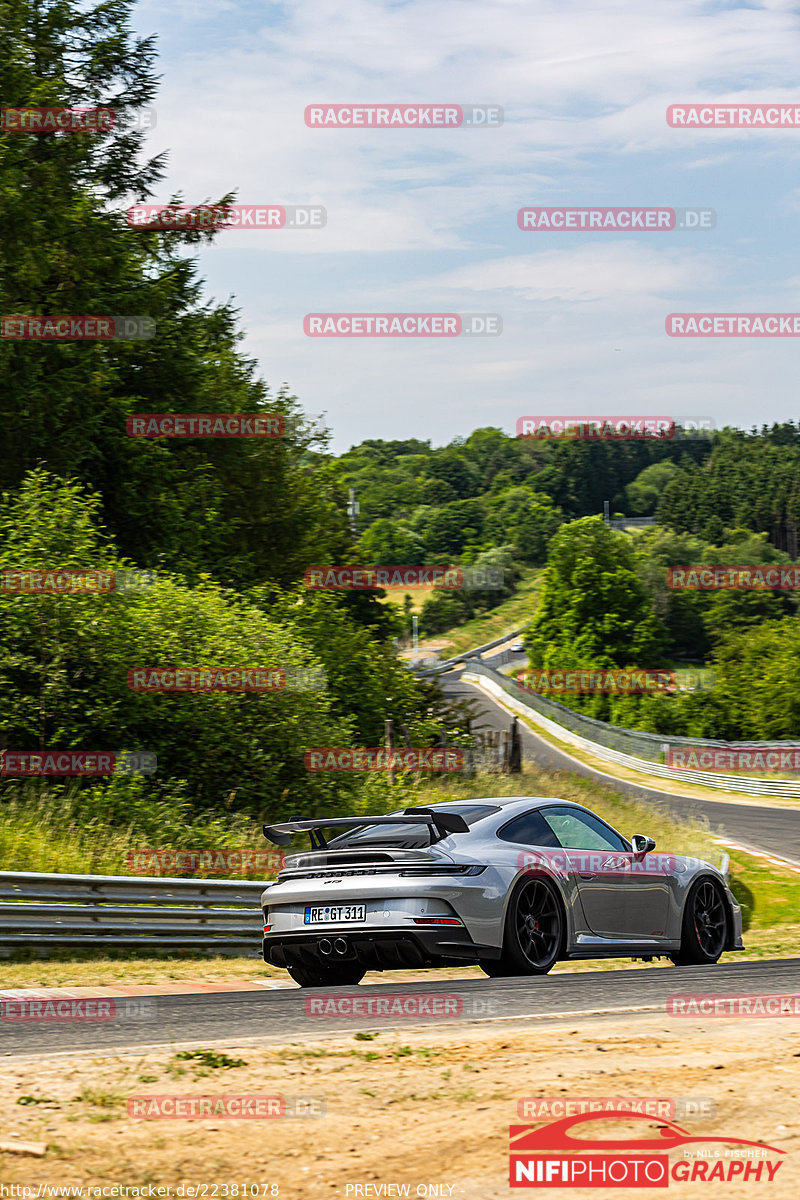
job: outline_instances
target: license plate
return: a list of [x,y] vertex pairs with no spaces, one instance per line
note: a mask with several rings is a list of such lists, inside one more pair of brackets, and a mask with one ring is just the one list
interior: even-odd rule
[[305,906],[304,924],[338,923],[343,922],[360,922],[366,920],[366,904],[357,904],[355,905],[314,906]]

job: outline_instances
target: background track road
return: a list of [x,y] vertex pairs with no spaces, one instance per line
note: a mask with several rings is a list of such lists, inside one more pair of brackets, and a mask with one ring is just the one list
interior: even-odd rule
[[[520,717],[519,726],[522,742],[523,758],[545,768],[567,770],[602,783],[634,797],[655,801],[681,819],[698,813],[707,818],[713,832],[724,835],[728,842],[773,855],[800,866],[800,809],[770,807],[760,802],[752,804],[690,798],[612,778],[572,758],[532,731]],[[490,728],[508,730],[512,715],[477,687],[460,679],[461,671],[457,670],[439,677],[444,691],[453,698],[479,700],[482,710],[480,720]],[[623,830],[626,835],[647,830]]]
[[[800,958],[761,962],[726,961],[711,967],[654,967],[622,972],[597,972],[505,979],[428,979],[419,983],[390,983],[353,988],[265,991],[155,997],[152,1019],[145,1021],[52,1021],[0,1022],[0,1054],[32,1054],[177,1044],[199,1046],[218,1040],[234,1046],[241,1038],[258,1038],[267,1042],[319,1041],[329,1037],[352,1035],[359,1030],[428,1028],[510,1018],[575,1019],[585,1016],[643,1011],[662,1012],[666,1017],[666,997],[676,993],[733,994],[800,993]],[[370,998],[400,993],[404,998],[437,995],[458,996],[463,1002],[463,1014],[445,1022],[441,1018],[310,1017],[305,1014],[305,999],[326,996]],[[729,1018],[728,1027],[735,1038],[735,1018]]]

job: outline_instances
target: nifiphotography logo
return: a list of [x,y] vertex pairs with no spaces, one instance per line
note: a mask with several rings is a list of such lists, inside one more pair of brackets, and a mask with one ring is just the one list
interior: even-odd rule
[[[510,1125],[510,1186],[550,1188],[586,1187],[619,1188],[669,1187],[672,1182],[772,1182],[783,1162],[785,1151],[756,1141],[728,1136],[693,1135],[672,1121],[659,1121],[656,1129],[651,1115],[621,1109],[573,1115],[540,1126]],[[578,1132],[581,1125],[608,1121],[622,1119],[629,1130],[632,1123],[645,1122],[641,1134],[593,1136]]]

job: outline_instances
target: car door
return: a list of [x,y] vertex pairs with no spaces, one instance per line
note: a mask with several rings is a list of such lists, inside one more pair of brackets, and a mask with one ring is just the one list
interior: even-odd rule
[[598,817],[582,809],[554,806],[541,812],[566,850],[573,869],[587,924],[592,931],[600,935],[650,939],[664,935],[669,911],[671,880],[669,871],[653,868],[640,856],[635,856],[621,836]]
[[623,839],[600,819],[587,811],[566,806],[549,806],[541,809],[542,815],[565,851],[573,873],[587,926],[594,933],[602,936],[619,937],[631,936],[635,902],[630,886],[632,854]]

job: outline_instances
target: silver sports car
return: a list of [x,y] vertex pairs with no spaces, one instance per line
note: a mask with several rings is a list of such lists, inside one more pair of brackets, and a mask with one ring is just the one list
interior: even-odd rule
[[[308,832],[312,851],[289,856],[276,881],[263,891],[264,960],[286,968],[295,981],[306,987],[358,983],[367,970],[477,964],[490,976],[545,974],[561,959],[669,957],[676,964],[714,964],[725,950],[743,950],[741,910],[720,871],[705,861],[654,852],[654,839],[639,834],[628,840],[590,810],[572,802],[546,797],[489,798],[406,809],[386,816],[295,820],[264,827],[265,836],[279,845],[289,845],[295,834]],[[326,842],[323,831],[345,827],[346,831]]]

